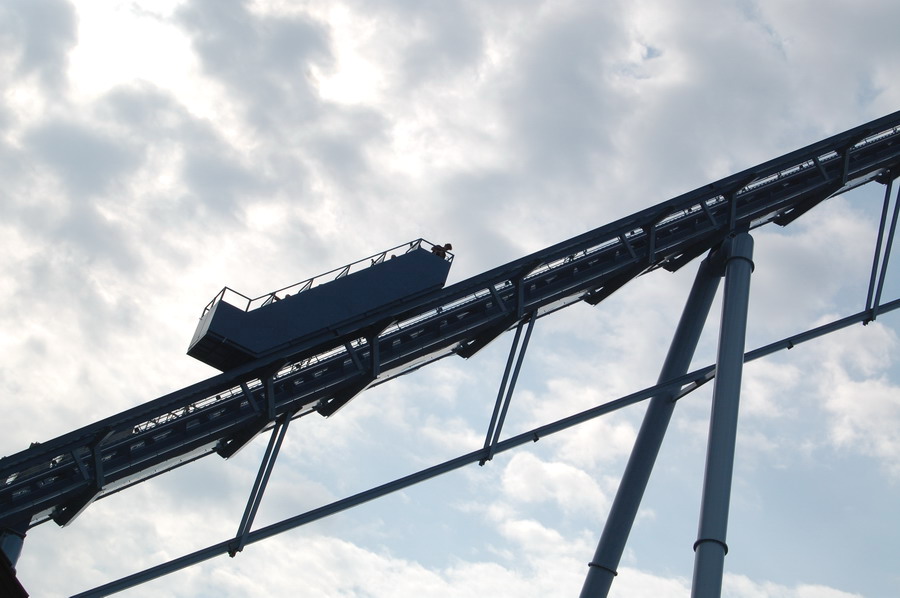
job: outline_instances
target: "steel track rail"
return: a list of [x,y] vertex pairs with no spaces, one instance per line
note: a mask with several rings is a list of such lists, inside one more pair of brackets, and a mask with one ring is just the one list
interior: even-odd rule
[[[252,544],[286,532],[477,462],[484,464],[487,448],[481,448],[400,478],[247,533],[244,544]],[[648,399],[659,394],[678,389],[675,400],[679,400],[715,378],[716,365],[712,364],[695,370],[666,382],[655,385],[516,435],[496,443],[491,449],[495,454],[513,449]],[[87,591],[76,594],[71,598],[98,598],[116,593],[225,554],[230,554],[234,539],[228,539]],[[799,345],[855,324],[870,322],[871,311],[865,310],[744,353],[744,362],[750,362]],[[900,299],[878,306],[878,312],[884,314],[900,308]]]
[[93,501],[211,453],[229,457],[286,411],[302,416],[316,411],[329,416],[364,389],[384,382],[452,354],[469,357],[525,317],[541,317],[579,301],[600,302],[636,276],[660,268],[675,270],[719,244],[727,234],[771,223],[787,224],[828,198],[876,180],[883,182],[900,172],[900,116],[897,112],[674,198],[413,301],[403,301],[337,329],[331,329],[281,348],[251,363],[200,382],[0,460],[0,525],[36,525],[51,519],[62,525],[69,523]]

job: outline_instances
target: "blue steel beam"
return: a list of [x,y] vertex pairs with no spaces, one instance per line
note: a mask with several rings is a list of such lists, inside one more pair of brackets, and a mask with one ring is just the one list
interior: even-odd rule
[[716,370],[698,538],[694,545],[695,561],[692,594],[692,598],[717,598],[721,595],[724,561],[727,552],[726,535],[733,471],[740,393],[744,356],[751,273],[753,269],[753,239],[748,233],[740,233],[729,240],[723,249],[726,253],[726,269],[722,313],[716,363]]
[[[867,310],[872,308],[874,298],[874,294],[879,273],[879,265],[882,255],[882,246],[887,218],[890,204],[893,179],[888,178],[885,184],[885,192],[878,232],[876,238],[876,244],[865,306]],[[874,312],[872,318],[874,321]]]
[[[671,388],[651,398],[624,472],[580,594],[581,598],[605,598],[609,592],[653,468],[674,410],[677,388]],[[659,376],[658,384],[663,384],[674,378],[684,375],[688,370],[719,284],[721,266],[710,256],[701,263]]]
[[[460,468],[480,460],[485,449],[479,449],[395,480],[269,525],[247,534],[245,544],[252,544],[303,526]],[[680,388],[675,395],[677,400],[715,378],[715,363],[678,377],[547,424],[498,442],[494,452],[504,452],[532,442],[653,397],[667,395]],[[233,540],[226,540],[84,592],[76,594],[71,598],[98,598],[111,595],[230,552]],[[868,311],[863,311],[756,349],[743,355],[745,363],[756,360],[858,323],[865,323]],[[900,298],[879,307],[879,313],[886,313],[900,308]]]
[[[527,327],[524,339],[520,347],[518,343],[521,330],[525,323],[524,319],[517,328],[515,336],[502,382],[485,440],[484,449],[484,457],[480,462],[481,466],[487,461],[492,460],[511,401],[536,319],[531,317],[527,323]],[[507,389],[507,382],[511,365],[515,356],[515,366]]]
[[264,455],[246,507],[234,539],[228,554],[233,557],[244,548],[247,536],[250,531],[273,468],[291,420],[290,414],[286,413],[277,420],[273,428],[269,443]]
[[[226,457],[287,412],[303,416],[339,400],[344,402],[369,386],[379,384],[451,354],[470,356],[524,316],[540,317],[582,300],[595,304],[638,275],[661,267],[673,270],[720,243],[734,227],[751,229],[773,221],[787,222],[819,202],[900,167],[900,111],[731,176],[428,295],[397,303],[381,313],[354,321],[323,338],[284,347],[278,352],[0,460],[0,524],[28,517],[33,526],[53,518],[65,523],[85,502],[86,491],[97,499],[218,450]],[[371,364],[371,372],[361,373],[345,344],[351,343],[363,364]],[[387,326],[379,335],[369,334],[373,326]]]
[[[892,249],[893,242],[900,213],[900,189],[898,189],[898,196],[895,200],[893,213],[889,230],[881,263],[881,268],[877,286],[873,300],[875,305],[879,305],[884,284],[887,274],[887,268]],[[877,316],[877,309],[873,309],[871,319],[874,320]],[[886,194],[890,193],[892,184],[888,183],[886,187]],[[867,308],[870,303],[867,302]]]
[[484,444],[485,457],[480,460],[480,465],[484,465],[489,459],[489,448],[491,444],[494,432],[503,402],[508,381],[518,348],[522,330],[526,322],[522,321],[516,327],[515,332],[502,378],[486,434]]

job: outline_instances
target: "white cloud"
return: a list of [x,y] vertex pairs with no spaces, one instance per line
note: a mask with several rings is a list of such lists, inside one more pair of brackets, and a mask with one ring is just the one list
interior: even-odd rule
[[70,54],[69,77],[73,84],[73,93],[88,101],[125,82],[141,80],[150,81],[165,89],[186,93],[187,97],[197,97],[197,65],[190,52],[188,38],[171,23],[171,16],[179,2],[157,3],[150,9],[123,2],[99,2],[78,6],[78,43]]
[[[828,442],[841,450],[877,457],[895,476],[900,470],[900,445],[897,441],[896,430],[900,422],[900,391],[893,380],[894,350],[897,344],[895,331],[876,321],[865,327],[859,326],[844,330],[818,341],[814,347],[808,367],[816,370],[811,390],[816,393],[817,402],[828,416]],[[798,392],[804,392],[803,387],[798,387]]]
[[789,587],[769,582],[758,583],[742,575],[726,575],[723,581],[723,593],[738,598],[841,598],[859,598],[861,594],[845,592],[837,589],[815,584],[800,584],[793,587]]
[[483,446],[484,437],[471,428],[468,422],[462,418],[443,419],[432,417],[427,417],[422,432],[424,437],[440,447],[451,453],[464,453],[467,449],[474,450]]
[[[213,370],[183,355],[200,309],[222,285],[255,296],[419,236],[459,247],[451,278],[457,281],[895,109],[900,99],[893,1],[669,3],[652,0],[603,6],[582,2],[475,3],[210,1],[75,3],[13,0],[0,7],[0,76],[7,85],[0,107],[0,248],[0,394],[5,398],[0,453],[11,453],[209,376]],[[325,521],[133,591],[135,596],[271,595],[377,596],[482,594],[568,596],[576,594],[644,408],[637,406],[551,437],[456,477]],[[773,475],[804,481],[852,455],[857,469],[898,468],[895,336],[889,317],[753,365],[746,370],[734,512],[762,512],[769,496],[801,503],[824,522],[841,509],[806,483],[784,496],[773,489]],[[481,446],[510,340],[506,337],[471,360],[448,360],[363,394],[328,421],[313,417],[293,423],[260,517],[269,521]],[[30,532],[18,569],[33,595],[62,595],[195,549],[233,534],[265,440],[225,463],[212,458],[98,502],[66,531],[44,525]],[[689,287],[693,266],[673,275],[658,271],[635,281],[596,308],[573,307],[539,321],[504,431],[509,435],[648,386],[655,381]],[[750,342],[765,342],[862,307],[881,191],[829,201],[789,227],[756,231],[757,265],[752,284]],[[657,474],[663,497],[646,505],[615,590],[621,596],[686,596],[690,585],[682,558],[665,553],[678,522],[695,518],[709,406],[699,393],[679,403]],[[736,556],[744,569],[725,575],[728,590],[739,596],[886,595],[897,581],[876,568],[850,579],[830,570],[811,577],[779,562],[776,585]],[[862,528],[881,554],[897,554],[895,512],[866,504],[881,524]],[[784,520],[804,554],[817,554],[828,542]],[[897,488],[868,486],[860,491],[895,505]],[[752,552],[771,541],[758,524],[745,549]],[[711,359],[715,332],[705,334],[697,361]]]
[[503,490],[507,500],[517,503],[539,503],[547,501],[553,503],[567,515],[580,517],[589,520],[607,511],[609,499],[594,479],[582,470],[563,462],[545,462],[527,452],[521,452],[514,455],[504,469],[502,478]]
[[742,414],[750,417],[773,418],[783,416],[786,411],[797,411],[789,402],[783,400],[797,385],[803,383],[803,372],[797,365],[790,363],[779,363],[772,360],[764,364],[747,364],[743,372],[741,394]]

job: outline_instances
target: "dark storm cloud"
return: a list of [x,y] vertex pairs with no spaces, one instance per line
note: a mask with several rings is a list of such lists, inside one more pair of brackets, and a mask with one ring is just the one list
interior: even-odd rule
[[53,89],[60,87],[66,80],[67,53],[77,40],[76,19],[74,8],[65,0],[7,0],[0,4],[0,48],[7,58],[13,57],[16,63],[16,74],[21,77],[36,75],[46,87]]

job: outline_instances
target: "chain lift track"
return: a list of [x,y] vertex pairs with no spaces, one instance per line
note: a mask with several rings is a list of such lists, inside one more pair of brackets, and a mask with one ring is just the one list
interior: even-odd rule
[[[316,412],[329,417],[362,391],[454,354],[468,358],[509,329],[526,330],[522,353],[535,320],[581,300],[595,305],[639,275],[660,268],[673,271],[722,244],[731,235],[773,222],[785,226],[824,200],[870,182],[889,184],[900,172],[900,111],[720,180],[453,285],[410,299],[401,299],[318,336],[283,346],[277,351],[213,377],[7,457],[0,459],[0,528],[23,534],[31,527],[50,520],[66,526],[93,501],[214,452],[227,459],[263,431],[274,429],[281,439],[290,420]],[[515,379],[515,375],[501,412],[499,398],[484,447],[477,461],[485,462],[498,448],[499,432]],[[888,203],[887,195],[864,319],[876,318],[886,263],[876,293],[875,280]],[[248,538],[256,503],[248,508],[239,531],[240,549]]]

